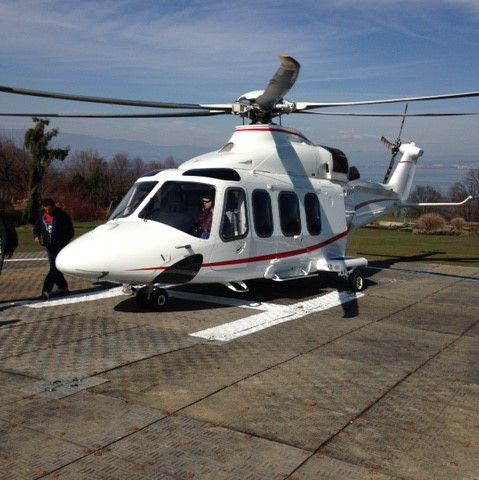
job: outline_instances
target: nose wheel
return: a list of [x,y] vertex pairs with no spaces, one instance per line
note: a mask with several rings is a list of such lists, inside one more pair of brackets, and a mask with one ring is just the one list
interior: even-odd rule
[[153,310],[158,311],[164,310],[168,302],[168,295],[166,290],[161,288],[147,286],[139,289],[136,293],[136,297],[135,297],[137,305],[142,309],[149,309]]

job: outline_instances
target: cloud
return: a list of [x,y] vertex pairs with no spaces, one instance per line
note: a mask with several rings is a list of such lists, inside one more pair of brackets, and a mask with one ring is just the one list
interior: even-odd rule
[[[230,102],[246,91],[264,88],[279,64],[278,54],[289,53],[301,62],[302,70],[297,83],[288,96],[291,100],[326,101],[365,99],[412,94],[445,93],[451,90],[474,90],[477,86],[477,68],[468,53],[478,38],[476,24],[479,7],[477,0],[334,0],[293,2],[284,0],[157,1],[153,0],[132,1],[118,0],[67,2],[60,0],[0,0],[0,84],[101,96],[154,100],[194,102]],[[129,136],[154,143],[167,142],[180,144],[190,139],[203,144],[220,144],[238,119],[199,119],[176,121],[57,121],[60,128],[99,134],[105,137]],[[0,95],[0,110],[30,111],[37,108],[49,111],[75,111],[126,110],[122,108],[105,107]],[[345,131],[346,120],[299,118],[287,117],[288,124],[333,137],[333,128]],[[379,122],[355,120],[357,127],[350,130],[360,136],[372,135],[368,127],[376,129]],[[448,14],[451,10],[460,16],[462,23],[451,30]],[[29,121],[0,119],[0,128]],[[462,34],[468,31],[468,48],[461,42]]]

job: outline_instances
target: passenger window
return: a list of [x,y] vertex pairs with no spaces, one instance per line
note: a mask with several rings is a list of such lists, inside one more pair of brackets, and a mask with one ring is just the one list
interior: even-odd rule
[[304,200],[306,217],[307,225],[308,232],[312,235],[319,235],[321,231],[321,225],[320,206],[318,198],[314,193],[307,193]]
[[278,199],[279,207],[280,222],[282,231],[285,236],[290,236],[299,235],[301,231],[301,224],[298,198],[294,192],[280,192]]
[[255,231],[258,237],[270,237],[273,232],[273,221],[271,201],[269,193],[264,190],[255,190],[252,195],[252,202],[254,225]]
[[247,235],[248,231],[248,226],[246,206],[246,200],[244,191],[241,189],[232,188],[227,190],[225,194],[225,198],[222,224],[221,229],[221,237],[226,240],[241,238]]

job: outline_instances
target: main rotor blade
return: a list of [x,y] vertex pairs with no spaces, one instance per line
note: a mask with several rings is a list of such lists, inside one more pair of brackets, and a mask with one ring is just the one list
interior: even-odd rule
[[221,109],[227,111],[231,111],[231,105],[216,105],[213,107],[209,105],[197,104],[162,102],[135,100],[88,96],[36,90],[17,88],[5,86],[0,86],[0,92],[28,96],[48,98],[91,103],[131,106],[154,108],[187,109],[205,109],[209,110],[212,108]]
[[306,110],[320,108],[335,107],[348,106],[371,105],[408,102],[425,101],[440,100],[460,98],[467,98],[479,96],[479,91],[469,92],[448,94],[428,96],[408,97],[392,99],[373,100],[367,101],[345,102],[335,102],[329,103],[321,102],[298,102],[295,104],[296,110]]
[[90,113],[79,114],[73,113],[6,113],[0,112],[0,117],[36,117],[59,118],[136,118],[164,118],[187,117],[201,117],[223,115],[228,113],[224,111],[193,111],[191,112],[160,113],[144,114],[139,113],[137,114],[112,114]]
[[345,112],[324,112],[302,111],[295,111],[292,113],[296,113],[312,115],[340,116],[375,117],[438,117],[461,116],[472,116],[479,115],[479,112],[465,112],[443,113],[415,113],[411,114],[397,113],[367,113]]
[[281,62],[281,66],[280,66],[264,91],[256,100],[256,102],[262,110],[271,111],[275,106],[291,88],[294,84],[299,73],[300,65],[296,60],[289,56],[283,55],[280,56]]

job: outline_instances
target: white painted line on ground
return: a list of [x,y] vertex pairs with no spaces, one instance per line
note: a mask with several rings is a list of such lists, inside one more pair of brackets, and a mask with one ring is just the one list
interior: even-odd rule
[[[0,305],[0,307],[11,306],[25,306],[31,308],[41,308],[52,307],[88,301],[100,300],[105,298],[109,298],[122,295],[126,295],[122,287],[116,287],[111,289],[80,294],[74,294],[58,298],[52,298],[49,300],[37,299],[39,300],[27,300],[15,302],[8,302]],[[278,305],[253,301],[207,295],[173,290],[168,290],[169,297],[225,305],[242,308],[265,310],[270,310],[277,309],[282,307]]]
[[244,300],[233,298],[221,297],[203,294],[192,293],[183,291],[169,290],[168,293],[171,297],[190,300],[194,300],[207,303],[226,305],[234,307],[264,310],[281,308],[281,305],[259,302],[251,300]]
[[358,293],[333,291],[327,294],[317,297],[313,299],[286,306],[275,305],[274,309],[266,310],[265,312],[190,334],[191,336],[218,341],[230,341],[240,337],[246,335],[286,322],[300,318],[309,314],[326,310],[352,301],[365,295],[362,293]]
[[0,309],[5,308],[18,307],[22,306],[36,309],[40,308],[55,307],[63,305],[72,304],[81,302],[98,300],[123,295],[122,287],[116,287],[111,289],[79,294],[70,294],[70,295],[57,298],[54,297],[48,300],[39,299],[31,300],[24,300],[0,303]]
[[37,308],[52,307],[71,304],[88,301],[92,301],[124,295],[123,288],[122,286],[100,291],[91,292],[84,294],[74,294],[55,299],[55,298],[47,300],[34,301],[26,306],[30,308]]
[[3,260],[6,262],[22,262],[41,261],[46,261],[49,259],[46,257],[38,257],[34,258],[21,258],[9,259]]
[[[297,319],[313,313],[320,312],[355,300],[365,295],[361,293],[333,291],[324,295],[290,305],[284,305],[208,295],[174,290],[169,290],[169,295],[174,298],[183,299],[250,309],[260,310],[260,313],[190,334],[190,336],[210,340],[227,342],[262,330],[279,324]],[[93,301],[125,295],[124,288],[120,286],[111,289],[80,294],[75,294],[55,299],[45,300],[26,300],[15,302],[8,302],[0,304],[0,308],[4,307],[23,306],[31,308],[38,308],[55,307],[89,301]]]

